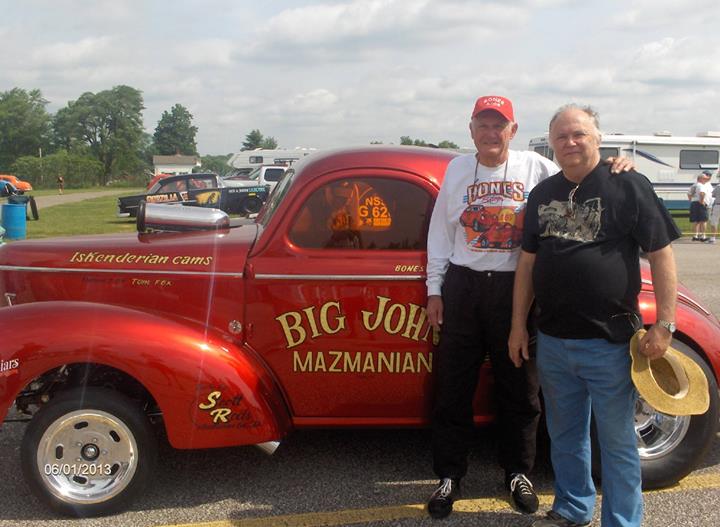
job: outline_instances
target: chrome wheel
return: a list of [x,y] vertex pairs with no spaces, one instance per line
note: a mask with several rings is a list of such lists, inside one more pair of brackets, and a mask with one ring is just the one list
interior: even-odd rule
[[648,460],[664,456],[671,452],[683,442],[690,426],[691,416],[674,416],[658,412],[642,399],[638,398],[635,410],[635,429],[639,453],[642,460]]
[[42,435],[37,450],[37,470],[44,484],[49,492],[66,503],[81,505],[104,502],[120,494],[133,479],[138,465],[138,447],[135,437],[126,424],[115,416],[102,410],[84,409],[71,412],[61,416],[50,424]]

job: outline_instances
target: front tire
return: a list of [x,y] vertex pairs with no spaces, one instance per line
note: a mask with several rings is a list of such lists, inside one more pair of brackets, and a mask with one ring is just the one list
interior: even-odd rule
[[39,410],[27,427],[21,447],[21,464],[24,476],[33,493],[42,501],[61,514],[82,517],[110,514],[125,508],[128,504],[143,488],[152,474],[157,458],[157,441],[147,418],[133,402],[123,395],[113,390],[97,388],[73,389],[59,394]]

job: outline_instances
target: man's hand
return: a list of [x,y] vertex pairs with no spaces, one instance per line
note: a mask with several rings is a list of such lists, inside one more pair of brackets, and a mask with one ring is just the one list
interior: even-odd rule
[[629,171],[635,168],[634,162],[628,157],[619,156],[617,157],[609,157],[604,160],[604,163],[611,164],[611,173],[616,174]]
[[652,360],[662,357],[665,353],[672,339],[672,334],[665,328],[657,324],[655,324],[647,331],[638,344],[640,352]]
[[441,295],[432,295],[428,297],[426,310],[429,322],[431,326],[438,333],[443,322],[443,303]]
[[528,348],[529,336],[526,327],[522,326],[518,327],[513,326],[510,333],[508,341],[508,348],[509,358],[517,368],[521,367],[524,359],[525,361],[530,360]]

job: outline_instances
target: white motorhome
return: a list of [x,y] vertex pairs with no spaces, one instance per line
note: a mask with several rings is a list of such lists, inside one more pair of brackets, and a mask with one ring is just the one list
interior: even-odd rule
[[[633,159],[637,171],[647,176],[653,185],[658,196],[663,199],[668,209],[688,209],[687,191],[704,169],[713,172],[718,170],[720,158],[720,132],[708,132],[700,133],[695,137],[672,136],[669,132],[661,132],[651,135],[603,134],[600,151],[602,158],[623,155]],[[529,140],[529,149],[554,160],[554,153],[549,145],[547,135]]]
[[255,168],[264,165],[274,165],[289,166],[294,162],[316,151],[316,149],[308,148],[280,149],[259,149],[242,151],[232,155],[227,164],[235,169],[233,174],[239,174],[248,173]]

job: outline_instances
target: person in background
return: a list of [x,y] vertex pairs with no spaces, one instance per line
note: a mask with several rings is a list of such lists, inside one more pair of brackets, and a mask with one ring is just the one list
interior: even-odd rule
[[694,235],[691,241],[697,241],[704,242],[709,240],[706,237],[706,226],[710,209],[713,189],[709,182],[711,178],[711,173],[705,170],[697,177],[697,181],[690,188],[688,192],[688,198],[690,201],[690,222],[694,224]]
[[[709,222],[712,227],[712,236],[708,240],[709,243],[716,243],[716,239],[719,233],[720,225],[720,184],[717,184],[714,188],[711,195],[712,197],[712,204]],[[720,169],[718,172],[718,176],[720,179]]]
[[[433,468],[440,481],[428,501],[428,514],[434,518],[443,518],[451,513],[454,501],[460,496],[460,481],[468,470],[467,458],[474,434],[473,397],[477,387],[479,370],[487,355],[491,358],[499,440],[499,460],[504,472],[504,485],[518,510],[531,514],[538,509],[538,498],[528,477],[535,460],[537,426],[540,413],[538,386],[534,362],[515,368],[508,358],[507,342],[511,319],[512,287],[519,249],[527,194],[537,183],[558,171],[557,164],[534,152],[510,150],[510,143],[518,128],[511,101],[505,97],[491,95],[478,98],[472,111],[469,130],[477,152],[456,157],[449,164],[432,214],[428,236],[427,311],[429,321],[435,331],[440,333],[432,438]],[[633,165],[627,158],[616,158],[612,171],[627,169]]]
[[601,523],[603,527],[641,527],[643,511],[640,462],[634,426],[636,392],[631,377],[630,338],[643,326],[637,301],[641,286],[639,250],[646,252],[653,279],[657,319],[638,344],[641,352],[653,360],[665,354],[674,330],[677,278],[671,242],[682,235],[647,179],[633,172],[613,176],[600,159],[600,135],[597,115],[591,108],[568,105],[560,109],[550,121],[548,138],[563,171],[538,184],[528,196],[521,251],[514,283],[512,325],[508,345],[511,361],[520,368],[529,358],[526,321],[533,299],[537,306],[537,368],[545,402],[546,420],[551,442],[551,459],[555,476],[555,500],[546,518],[533,522],[533,527],[587,527],[593,516],[596,492],[591,473],[590,419],[592,414],[596,425],[602,463],[602,506]]
[[59,194],[63,194],[64,186],[64,179],[62,175],[59,175],[57,178],[58,188]]

